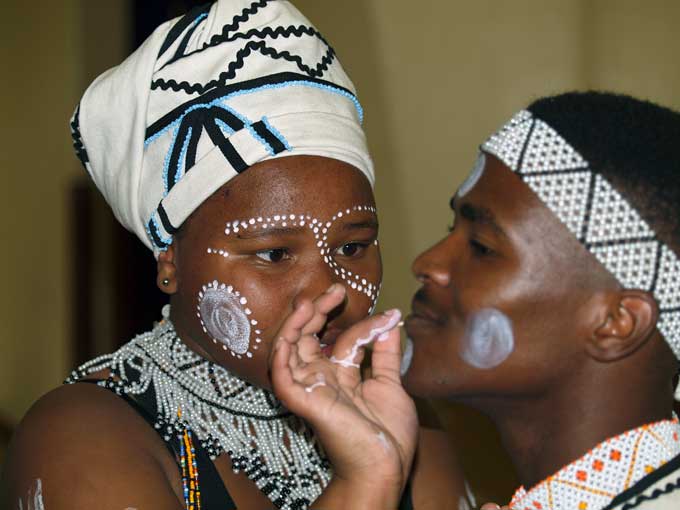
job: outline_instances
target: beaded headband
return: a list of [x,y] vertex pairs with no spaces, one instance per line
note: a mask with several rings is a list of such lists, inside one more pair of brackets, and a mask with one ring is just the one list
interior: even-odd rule
[[657,238],[655,233],[632,206],[601,176],[594,172],[587,161],[563,138],[545,122],[533,116],[530,111],[522,110],[481,146],[482,150],[497,157],[522,179],[577,238],[582,245],[626,288],[639,289],[652,293],[658,303],[660,311],[657,327],[675,354],[680,360],[680,260],[672,250]]

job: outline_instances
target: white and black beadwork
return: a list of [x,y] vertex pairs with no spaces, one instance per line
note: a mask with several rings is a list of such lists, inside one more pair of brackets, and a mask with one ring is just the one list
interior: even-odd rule
[[680,358],[680,261],[677,255],[656,237],[655,233],[633,207],[600,175],[592,171],[588,162],[549,125],[526,110],[522,110],[482,145],[482,150],[499,158],[529,186],[578,239],[617,279],[626,288],[639,289],[651,292],[659,303],[660,314],[657,326],[679,360]]
[[277,508],[294,510],[306,507],[318,497],[332,476],[330,464],[307,424],[284,408],[271,392],[254,386],[230,373],[222,367],[205,360],[186,347],[174,330],[167,308],[164,312],[165,319],[151,331],[136,337],[114,353],[93,359],[72,372],[66,383],[73,383],[92,373],[107,369],[112,373],[108,380],[97,383],[119,393],[135,396],[154,394],[156,403],[156,428],[165,432],[167,440],[179,430],[190,429],[213,459],[225,451],[229,455],[235,472],[243,471],[269,498]]

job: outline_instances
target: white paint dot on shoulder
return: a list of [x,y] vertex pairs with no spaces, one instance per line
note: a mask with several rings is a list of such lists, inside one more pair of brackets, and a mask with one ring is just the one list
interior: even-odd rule
[[256,223],[254,222],[257,221],[253,218],[252,218],[248,220],[248,223],[252,225]]
[[274,218],[275,221],[280,221],[281,217],[280,215],[275,215]]

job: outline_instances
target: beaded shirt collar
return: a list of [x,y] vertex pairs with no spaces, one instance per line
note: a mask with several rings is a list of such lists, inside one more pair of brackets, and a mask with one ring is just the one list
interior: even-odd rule
[[510,504],[511,508],[517,510],[600,510],[605,507],[618,495],[655,470],[662,466],[680,453],[680,424],[676,415],[673,418],[641,426],[604,441],[583,456],[544,480],[528,491],[522,486],[515,493]]

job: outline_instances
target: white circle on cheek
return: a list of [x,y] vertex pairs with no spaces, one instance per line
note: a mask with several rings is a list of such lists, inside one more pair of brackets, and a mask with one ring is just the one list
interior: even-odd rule
[[484,171],[486,160],[484,153],[480,152],[471,172],[464,182],[460,186],[457,192],[457,196],[461,197],[467,194],[477,183],[482,176]]
[[400,375],[404,376],[410,367],[412,361],[413,351],[413,343],[411,339],[407,338],[402,357],[400,369]]
[[227,346],[230,350],[237,354],[243,354],[247,352],[250,341],[250,322],[241,305],[238,297],[225,288],[206,288],[199,303],[199,312],[204,325],[210,335],[216,340]]
[[492,308],[488,308],[475,313],[468,324],[461,348],[461,357],[467,363],[477,368],[484,369],[491,369],[501,364],[507,359],[514,349],[514,336],[510,319],[500,311]]

